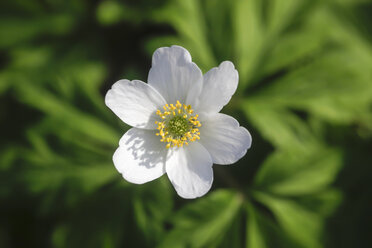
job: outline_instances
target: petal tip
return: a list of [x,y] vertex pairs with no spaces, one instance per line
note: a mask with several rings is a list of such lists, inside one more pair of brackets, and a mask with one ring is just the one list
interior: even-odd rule
[[154,66],[162,57],[163,56],[173,57],[173,56],[178,58],[181,59],[181,58],[185,61],[190,62],[193,60],[192,59],[191,55],[188,50],[180,46],[176,45],[172,45],[171,47],[161,47],[155,50],[152,57],[152,66]]

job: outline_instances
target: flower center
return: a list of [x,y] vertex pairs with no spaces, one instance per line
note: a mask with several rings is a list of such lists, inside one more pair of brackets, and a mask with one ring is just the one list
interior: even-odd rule
[[175,105],[173,104],[167,104],[163,106],[164,111],[157,110],[156,114],[161,117],[162,121],[156,121],[158,131],[156,135],[161,137],[160,141],[167,143],[165,148],[176,147],[174,146],[180,147],[201,138],[199,137],[200,133],[198,127],[202,126],[197,119],[199,115],[193,115],[193,110],[190,105],[181,104],[178,100]]

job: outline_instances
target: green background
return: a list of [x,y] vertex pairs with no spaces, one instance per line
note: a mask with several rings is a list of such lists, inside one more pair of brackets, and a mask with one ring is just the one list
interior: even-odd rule
[[[0,1],[0,247],[91,247],[245,247],[249,248],[334,247],[369,247],[372,243],[372,186],[372,2],[364,0],[162,0],[95,1],[81,0]],[[174,44],[186,47],[204,73],[224,60],[232,60],[240,74],[239,88],[223,112],[233,116],[252,133],[253,145],[242,160],[231,166],[214,166],[215,180],[211,191],[201,199],[187,200],[178,197],[166,176],[144,185],[128,184],[115,169],[111,159],[120,138],[129,127],[120,121],[104,104],[104,95],[114,82],[122,78],[146,80],[153,51],[159,47]]]

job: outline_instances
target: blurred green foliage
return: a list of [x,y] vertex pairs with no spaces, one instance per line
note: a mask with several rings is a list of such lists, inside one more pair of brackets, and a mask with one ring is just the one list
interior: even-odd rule
[[[371,242],[371,207],[372,91],[372,2],[365,0],[243,0],[83,1],[41,0],[30,1],[15,0],[0,2],[0,213],[0,247],[238,247],[257,248],[280,247],[367,247]],[[232,100],[223,110],[234,117],[253,134],[253,145],[244,158],[232,167],[215,166],[215,183],[210,193],[198,200],[183,200],[176,195],[166,176],[144,185],[132,185],[124,181],[114,168],[111,158],[121,136],[128,128],[104,104],[104,94],[114,82],[121,78],[146,80],[152,53],[156,48],[175,44],[185,46],[204,72],[225,60],[232,60],[240,73],[239,88]]]

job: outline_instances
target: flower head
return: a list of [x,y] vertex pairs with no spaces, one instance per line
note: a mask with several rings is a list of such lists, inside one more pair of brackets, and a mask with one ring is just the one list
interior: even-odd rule
[[227,61],[223,62],[203,75],[201,71],[196,64],[192,62],[189,52],[180,46],[158,48],[154,53],[147,83],[137,80],[121,80],[115,83],[106,95],[105,101],[107,106],[123,121],[132,127],[120,140],[118,149],[114,153],[113,159],[114,165],[127,181],[138,184],[142,184],[153,180],[166,173],[177,192],[182,198],[194,198],[202,196],[210,190],[213,180],[212,164],[231,164],[243,157],[251,145],[251,137],[248,131],[233,118],[218,112],[227,104],[237,88],[238,80],[238,73],[231,62]]

